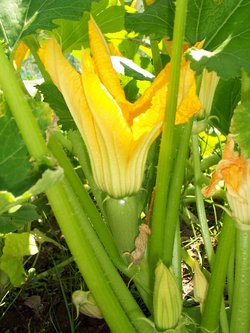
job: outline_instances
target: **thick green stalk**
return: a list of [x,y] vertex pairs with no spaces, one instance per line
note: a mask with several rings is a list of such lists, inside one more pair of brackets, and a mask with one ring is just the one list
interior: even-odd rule
[[64,181],[59,184],[48,189],[46,193],[58,223],[72,254],[85,281],[92,293],[105,319],[113,332],[121,332],[126,327],[127,332],[135,332],[135,331],[122,308],[109,282],[100,266],[95,254],[90,245],[87,235],[83,232],[82,227],[74,210],[75,206],[75,200],[74,196],[69,197],[68,184]]
[[74,170],[63,149],[58,142],[57,137],[57,133],[51,135],[49,141],[48,146],[54,157],[56,158],[60,165],[64,170],[65,175],[70,183],[82,206],[86,215],[88,216],[93,226],[106,250],[113,261],[119,269],[124,271],[126,268],[126,266],[122,260],[118,252],[111,234],[106,224],[105,224],[92,200],[89,196],[82,183],[79,177]]
[[250,230],[241,230],[237,229],[236,236],[236,246],[235,269],[235,279],[233,297],[232,305],[231,320],[230,333],[249,333],[250,325],[250,317],[249,313],[250,309],[250,248]]
[[[64,186],[68,199],[76,216],[78,220],[78,224],[86,240],[92,248],[96,258],[104,273],[105,279],[106,280],[122,306],[130,320],[139,332],[143,332],[146,328],[149,329],[146,321],[141,319],[146,319],[142,311],[135,301],[121,277],[115,268],[100,242],[91,225],[82,207],[80,202],[69,183],[65,180]],[[94,296],[94,292],[91,288],[91,291]],[[81,260],[85,263],[85,258]]]
[[191,132],[192,128],[192,122],[191,120],[186,125],[180,125],[176,134],[180,137],[179,144],[177,153],[177,157],[174,166],[170,184],[169,195],[167,206],[167,210],[165,220],[165,230],[163,243],[165,244],[163,251],[163,260],[167,266],[171,266],[172,262],[174,240],[175,238],[176,228],[177,222],[179,218],[180,206],[180,201],[182,193],[181,191],[184,179],[184,173]]
[[200,184],[202,176],[201,168],[200,163],[200,157],[198,137],[195,133],[192,136],[192,152],[194,169],[195,187],[196,203],[200,226],[201,226],[201,231],[203,238],[205,247],[210,265],[214,254],[212,244],[211,242],[209,229],[208,227],[206,214],[203,197],[201,191],[201,184]]
[[231,249],[233,245],[234,241],[235,231],[234,221],[229,215],[225,214],[223,221],[223,225],[219,240],[215,258],[213,264],[211,276],[209,281],[209,285],[205,303],[201,326],[204,332],[214,332],[218,329],[222,298],[223,296],[226,277],[228,266],[229,259],[231,254]]
[[[235,258],[235,277],[233,294],[232,305],[231,325],[230,329],[230,333],[234,333],[239,332],[243,333],[247,332],[248,333],[250,328],[250,318],[249,314],[250,308],[250,281],[249,277],[250,269],[250,231],[237,229],[236,239]],[[250,78],[244,70],[242,70],[241,93],[241,101],[244,102],[250,101]],[[249,224],[245,227],[249,228]]]
[[176,7],[173,42],[173,56],[171,60],[171,69],[169,86],[165,118],[163,128],[160,150],[156,183],[155,197],[152,218],[152,234],[150,238],[149,247],[150,268],[152,272],[152,283],[154,279],[154,273],[156,265],[159,259],[162,259],[164,246],[163,241],[166,207],[172,161],[173,144],[174,146],[173,138],[178,91],[179,85],[180,69],[182,54],[182,47],[184,35],[187,4],[187,0],[176,0]]
[[18,77],[14,70],[13,66],[10,63],[4,53],[2,45],[0,43],[0,86],[4,93],[9,106],[10,107],[18,127],[29,151],[31,156],[37,160],[44,158],[48,153],[48,151],[43,137],[36,119],[32,113],[28,102],[26,97],[23,92],[20,82],[18,81]]

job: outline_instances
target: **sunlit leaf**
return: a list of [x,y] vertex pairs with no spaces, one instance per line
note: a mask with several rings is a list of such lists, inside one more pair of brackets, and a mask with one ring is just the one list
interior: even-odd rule
[[79,20],[84,11],[90,11],[92,0],[55,0],[51,1],[43,0],[2,0],[1,3],[0,19],[1,27],[1,35],[8,44],[11,50],[19,40],[25,36],[34,33],[39,29],[51,30],[57,26],[53,22],[53,20],[58,19]]
[[250,18],[250,4],[248,0],[242,0],[220,1],[210,0],[206,1],[200,0],[195,1],[189,1],[189,8],[187,16],[187,23],[186,38],[192,46],[196,41],[205,39],[204,48],[211,52],[202,54],[198,50],[194,50],[189,53],[189,56],[192,60],[194,70],[200,71],[205,67],[211,70],[215,70],[221,77],[226,78],[235,77],[239,75],[243,67],[250,74],[250,59],[249,55],[250,49],[250,29],[248,29]]
[[[84,46],[85,47],[89,46],[88,35],[88,27],[89,13],[85,13],[79,21],[75,21],[62,19],[53,21],[58,25],[58,28],[54,29],[53,32],[58,38],[62,47],[63,52],[69,52],[73,50],[80,49]],[[108,7],[110,1],[106,0],[103,0],[99,2],[93,2],[91,8],[91,14],[94,19],[103,33],[111,33],[119,31],[124,28],[124,17],[125,11],[122,6],[114,6]]]
[[250,158],[250,144],[249,146],[250,138],[250,130],[249,132],[250,126],[250,102],[248,101],[249,102],[244,102],[237,106],[237,107],[234,112],[233,116],[230,130],[233,135],[234,133],[234,140],[238,143],[240,148],[247,158]]
[[25,272],[23,264],[23,257],[29,255],[35,255],[38,251],[34,236],[27,232],[23,233],[16,234],[12,233],[5,235],[5,243],[2,251],[3,253],[0,259],[0,268],[8,275],[11,282],[13,286],[18,287],[25,281]]
[[125,26],[128,31],[133,31],[147,35],[155,34],[157,37],[161,37],[165,36],[172,37],[173,29],[173,21],[174,17],[175,1],[171,0],[156,0],[155,3],[147,7],[143,13],[126,13],[125,18]]

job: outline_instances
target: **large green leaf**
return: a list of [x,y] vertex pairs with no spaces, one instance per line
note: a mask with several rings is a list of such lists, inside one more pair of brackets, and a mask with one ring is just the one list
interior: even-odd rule
[[7,211],[13,207],[20,205],[25,202],[29,200],[32,196],[35,196],[45,191],[51,186],[63,179],[63,169],[59,167],[57,169],[53,170],[48,169],[43,173],[41,178],[31,187],[26,191],[20,195],[15,197],[13,194],[7,191],[0,191],[0,214]]
[[221,77],[226,78],[239,76],[243,67],[250,75],[250,59],[249,55],[250,49],[250,31],[249,27],[250,17],[250,2],[247,0],[231,0],[225,1],[205,0],[198,0],[196,1],[189,1],[189,8],[187,18],[186,38],[192,45],[196,42],[205,39],[204,49],[211,51],[202,53],[198,50],[191,50],[188,57],[192,59],[192,66],[195,70],[200,71],[205,67],[211,70],[215,70]]
[[128,31],[133,31],[141,33],[149,36],[150,35],[154,34],[158,37],[169,36],[171,39],[173,31],[173,24],[175,5],[174,6],[175,1],[171,0],[156,0],[155,3],[147,7],[143,13],[126,13],[125,18],[125,26]]
[[237,143],[238,143],[240,148],[245,155],[249,160],[250,156],[250,144],[249,146],[250,138],[250,103],[249,101],[241,104],[235,109],[230,129],[231,133],[234,134],[234,138]]
[[[6,102],[2,101],[0,104],[0,140],[1,144],[0,155],[0,191],[3,190],[11,192],[15,195],[19,195],[28,189],[36,182],[39,177],[39,173],[35,170],[33,165],[30,160],[30,157],[15,121],[10,111]],[[49,107],[48,104],[33,100],[27,96],[26,98],[28,99],[33,112],[45,137],[47,128],[53,123],[53,115],[52,111]]]
[[13,192],[16,196],[23,192],[31,186],[35,181],[37,177],[33,170],[32,164],[30,162],[30,157],[26,148],[23,140],[20,134],[16,124],[7,106],[5,106],[5,114],[0,117],[0,140],[1,144],[0,155],[0,190],[5,190],[11,192]]
[[27,232],[24,233],[18,234],[10,233],[5,236],[5,243],[3,249],[3,253],[0,259],[0,269],[4,271],[8,275],[13,286],[18,287],[25,281],[26,276],[23,263],[23,257],[29,255],[35,255],[38,251],[34,236]]
[[4,234],[12,232],[14,232],[23,228],[26,224],[35,220],[39,217],[36,211],[36,207],[31,204],[27,204],[22,206],[17,210],[13,212],[6,212],[0,215],[0,233]]
[[89,11],[91,6],[92,0],[49,0],[51,1],[43,0],[1,0],[0,25],[2,31],[2,35],[11,50],[19,40],[25,36],[34,33],[39,29],[51,30],[57,26],[53,22],[53,20],[58,19],[79,20],[81,17],[84,11]]
[[224,135],[228,135],[229,131],[231,120],[234,110],[238,103],[240,99],[240,89],[241,87],[239,79],[231,79],[229,80],[220,80],[218,85],[216,91],[213,102],[211,113],[211,120],[214,126],[220,130]]
[[[89,13],[85,13],[79,22],[63,19],[54,21],[59,26],[53,31],[60,41],[62,48],[63,52],[69,52],[72,50],[80,49],[84,46],[89,46],[88,35],[88,27]],[[99,2],[93,2],[91,9],[91,14],[94,19],[97,23],[103,33],[111,33],[121,31],[124,27],[124,18],[125,12],[124,7],[120,6],[108,6],[110,1],[106,0],[102,0]]]

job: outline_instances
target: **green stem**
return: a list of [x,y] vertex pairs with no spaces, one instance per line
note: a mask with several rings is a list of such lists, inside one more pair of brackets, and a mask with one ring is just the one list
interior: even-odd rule
[[57,133],[51,135],[48,144],[49,148],[64,170],[65,175],[70,183],[74,191],[78,197],[85,212],[89,218],[95,229],[101,241],[109,255],[113,261],[116,265],[120,269],[124,271],[126,268],[118,252],[109,229],[102,219],[97,209],[84,187],[80,179],[74,170],[71,164],[63,150],[57,139]]
[[42,159],[44,157],[48,154],[48,151],[37,121],[32,113],[28,102],[23,92],[22,87],[15,72],[13,67],[8,60],[4,53],[2,45],[0,45],[0,85],[4,93],[9,106],[11,108],[13,115],[28,149],[32,157],[38,160]]
[[245,70],[242,70],[242,72],[241,79],[242,77],[241,84],[241,101],[250,101],[250,79]]
[[103,194],[99,188],[97,187],[92,175],[92,172],[88,153],[84,142],[79,132],[78,131],[68,132],[68,137],[72,144],[72,150],[74,154],[78,157],[79,163],[80,164],[91,188],[92,193],[93,193],[97,203],[100,209],[102,210],[103,200],[104,199]]
[[98,260],[103,271],[105,277],[113,291],[123,308],[127,314],[130,320],[139,331],[143,331],[148,325],[144,320],[140,320],[145,317],[144,316],[140,308],[135,301],[121,277],[115,268],[96,235],[92,227],[89,222],[87,217],[79,201],[71,187],[69,183],[65,181],[65,187],[68,198],[68,200],[71,199],[71,204],[74,212],[78,219],[80,228],[81,228],[82,232],[86,237],[88,242],[92,247],[95,255]]
[[152,55],[154,68],[155,70],[155,75],[159,75],[158,74],[162,69],[163,68],[161,59],[159,49],[157,40],[154,40],[152,35],[151,37],[150,35],[150,42]]
[[40,58],[37,53],[40,47],[40,46],[35,36],[31,35],[29,36],[27,36],[24,40],[25,44],[27,45],[31,52],[40,71],[42,75],[42,76],[46,82],[50,82],[51,80],[51,79],[42,62]]
[[[122,308],[107,278],[106,278],[98,260],[90,245],[87,235],[82,231],[82,227],[77,217],[77,212],[75,212],[75,208],[76,201],[74,196],[69,196],[69,185],[64,180],[61,183],[48,189],[46,193],[54,213],[71,252],[85,281],[92,293],[109,326],[113,332],[121,332],[125,327],[128,332],[135,332],[132,326]],[[84,215],[80,218],[85,218]]]
[[171,70],[168,94],[165,117],[163,128],[161,144],[159,157],[154,204],[152,218],[152,234],[150,238],[149,247],[150,268],[152,273],[152,284],[154,279],[154,273],[156,265],[159,259],[162,259],[164,246],[163,241],[165,218],[169,184],[171,167],[172,163],[171,159],[173,150],[173,138],[178,91],[179,85],[180,69],[182,54],[182,46],[184,35],[187,4],[187,0],[176,0],[176,6],[173,41],[173,54],[175,55],[171,60]]
[[51,268],[39,274],[34,277],[35,280],[40,280],[45,278],[54,273],[60,268],[63,268],[73,262],[74,262],[74,258],[72,257],[70,257],[68,258]]
[[181,262],[182,258],[181,247],[180,228],[180,224],[179,217],[176,224],[176,228],[175,239],[173,249],[173,257],[172,264],[173,272],[180,290],[182,290],[182,267]]
[[235,228],[233,219],[229,215],[225,214],[223,222],[223,225],[218,245],[210,279],[209,284],[208,290],[206,298],[205,303],[201,326],[204,332],[215,332],[218,328],[219,319],[224,288],[229,259],[231,254],[231,249],[233,245],[235,232]]
[[231,253],[231,255],[229,261],[227,276],[227,288],[228,294],[229,304],[230,310],[232,307],[232,303],[234,286],[235,266],[235,247],[233,246]]
[[167,266],[172,265],[173,248],[176,230],[176,227],[179,216],[180,206],[180,201],[182,193],[181,191],[184,179],[184,172],[186,164],[186,160],[192,128],[192,121],[190,120],[188,124],[178,126],[178,130],[177,134],[180,138],[176,161],[174,165],[173,171],[170,184],[169,197],[167,205],[167,210],[165,219],[165,232],[163,241],[165,245],[163,255],[164,253],[163,259]]
[[206,251],[210,265],[211,265],[211,262],[214,255],[213,249],[210,237],[210,234],[207,222],[206,214],[203,197],[201,191],[201,186],[200,181],[202,177],[202,174],[200,164],[200,157],[198,137],[195,133],[193,136],[192,134],[192,145],[193,163],[194,167],[195,187],[196,203],[200,226],[201,226],[201,231],[203,238]]
[[250,306],[250,248],[250,231],[241,230],[237,229],[236,236],[236,245],[235,278],[234,290],[233,295],[231,321],[230,333],[249,333],[250,325],[250,318],[249,314]]

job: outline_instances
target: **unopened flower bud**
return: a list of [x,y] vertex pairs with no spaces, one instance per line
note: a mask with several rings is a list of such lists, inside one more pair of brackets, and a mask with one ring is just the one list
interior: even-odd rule
[[87,316],[94,318],[102,319],[103,317],[90,291],[86,291],[78,290],[72,293],[72,301],[75,306],[76,306],[77,318],[79,314],[79,311]]
[[155,272],[155,283],[153,296],[154,314],[154,319],[156,327],[159,331],[162,331],[176,327],[179,321],[181,315],[182,309],[182,301],[180,291],[178,287],[175,279],[173,275],[169,269],[160,261],[157,266]]
[[207,279],[206,278],[202,272],[199,265],[197,261],[195,261],[194,270],[194,276],[193,280],[194,284],[194,297],[196,301],[200,303],[200,306],[201,312],[203,311],[204,303],[206,297],[208,285]]

